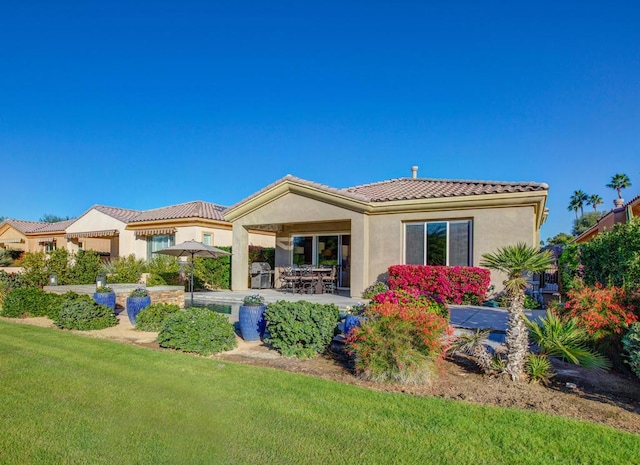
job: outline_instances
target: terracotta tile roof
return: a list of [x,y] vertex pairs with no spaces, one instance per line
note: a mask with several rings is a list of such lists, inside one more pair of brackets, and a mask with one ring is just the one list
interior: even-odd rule
[[270,184],[249,196],[229,207],[225,211],[231,210],[238,206],[255,198],[277,186],[288,181],[294,183],[336,194],[356,200],[367,202],[370,200],[366,197],[357,193],[349,192],[343,189],[335,188],[322,184],[310,181],[288,174],[287,175]]
[[88,210],[94,209],[125,223],[127,223],[137,216],[140,212],[140,211],[115,207],[106,206],[102,205],[95,205]]
[[147,221],[153,221],[188,218],[199,218],[223,221],[222,213],[226,207],[211,203],[202,201],[194,201],[181,204],[175,205],[139,212],[140,213],[128,222],[133,223]]
[[11,219],[6,219],[3,223],[8,224],[17,230],[23,233],[31,233],[36,231],[38,229],[48,224],[46,223],[21,220]]
[[41,227],[36,230],[30,232],[36,233],[40,233],[65,232],[66,228],[76,221],[76,219],[70,219],[66,220],[52,223],[46,223]]
[[449,180],[422,178],[400,178],[347,188],[340,190],[368,198],[370,202],[376,202],[451,197],[509,193],[543,191],[548,189],[548,185],[542,183],[526,182],[517,182],[481,181],[465,180]]

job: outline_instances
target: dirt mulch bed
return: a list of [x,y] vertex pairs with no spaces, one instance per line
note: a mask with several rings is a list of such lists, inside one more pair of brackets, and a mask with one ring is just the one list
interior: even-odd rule
[[[238,337],[238,349],[211,357],[219,360],[277,369],[382,391],[404,393],[411,395],[437,397],[462,401],[475,404],[508,407],[550,414],[599,423],[640,435],[640,380],[635,377],[627,377],[611,372],[600,372],[554,361],[555,368],[558,373],[547,386],[523,383],[515,384],[505,378],[484,376],[467,356],[456,356],[442,363],[437,376],[429,386],[405,386],[365,381],[353,375],[353,361],[340,350],[310,359],[300,359],[284,357],[260,342],[248,343]],[[120,315],[120,325],[100,331],[88,331],[81,334],[162,350],[154,339],[155,334],[137,331]],[[1,318],[2,320],[47,327],[55,327],[48,318],[9,319]]]

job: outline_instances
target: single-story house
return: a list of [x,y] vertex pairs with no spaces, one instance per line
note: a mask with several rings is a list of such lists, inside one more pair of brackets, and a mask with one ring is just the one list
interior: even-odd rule
[[[338,287],[350,290],[350,296],[360,297],[364,289],[385,275],[389,266],[395,264],[460,265],[477,266],[485,252],[493,252],[500,246],[522,242],[535,246],[539,244],[541,227],[548,213],[545,207],[549,187],[544,183],[453,180],[417,178],[417,167],[413,167],[413,177],[394,179],[346,188],[335,188],[288,175],[225,210],[224,219],[233,225],[232,290],[247,289],[247,281],[249,232],[257,230],[272,231],[276,237],[275,267],[301,265],[338,266]],[[494,275],[491,281],[500,289],[503,277]]]
[[[147,259],[153,258],[153,252],[187,240],[194,240],[215,246],[232,246],[232,225],[224,220],[222,214],[225,207],[208,202],[194,201],[181,204],[143,211],[100,205],[95,205],[77,218],[56,223],[45,223],[8,219],[0,224],[0,247],[21,250],[26,252],[49,251],[64,247],[73,252],[80,250],[94,250],[107,259],[112,259],[133,254],[138,258]],[[248,244],[265,247],[275,247],[275,233],[264,230],[251,230]]]
[[[152,252],[189,240],[194,240],[215,246],[230,246],[232,242],[231,224],[225,221],[222,216],[223,206],[203,201],[194,201],[181,204],[141,211],[98,205],[92,207],[67,228],[66,235],[70,250],[87,249],[95,250],[112,258],[134,254],[137,258],[150,259],[155,256]],[[248,244],[274,248],[274,233],[267,231],[251,231]]]
[[60,247],[66,247],[67,243],[65,235],[66,228],[75,220],[68,220],[51,223],[27,221],[11,219],[7,219],[0,224],[0,248],[19,250],[27,252],[50,251]]
[[628,202],[620,206],[614,204],[614,208],[602,216],[597,223],[574,239],[574,242],[581,243],[590,241],[596,236],[606,230],[611,230],[616,223],[626,223],[631,217],[640,217],[640,194]]

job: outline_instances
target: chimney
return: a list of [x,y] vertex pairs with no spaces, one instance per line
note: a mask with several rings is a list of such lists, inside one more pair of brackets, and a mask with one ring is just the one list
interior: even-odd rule
[[416,166],[412,166],[411,168],[412,172],[412,178],[415,179],[417,178],[418,168],[420,167]]

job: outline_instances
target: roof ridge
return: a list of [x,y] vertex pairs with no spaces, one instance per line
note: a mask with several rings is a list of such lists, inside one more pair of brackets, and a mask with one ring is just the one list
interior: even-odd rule
[[373,186],[383,184],[400,181],[421,182],[455,183],[462,184],[491,184],[520,186],[521,185],[534,185],[542,187],[546,186],[548,189],[548,184],[531,181],[504,181],[482,180],[460,179],[423,178],[400,177],[389,179],[343,188],[340,190],[347,190]]

